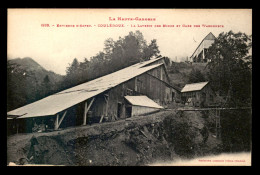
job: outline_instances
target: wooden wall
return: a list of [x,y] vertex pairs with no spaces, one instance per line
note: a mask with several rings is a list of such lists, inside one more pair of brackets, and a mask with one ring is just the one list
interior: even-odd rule
[[[215,95],[212,89],[208,84],[207,86],[202,89],[202,93],[203,91],[206,95],[205,103],[206,105],[210,105],[210,104],[215,102]],[[212,95],[212,100],[211,98]]]
[[[93,115],[98,116],[104,115],[113,116],[117,116],[121,118],[125,118],[125,110],[127,103],[123,96],[130,95],[145,95],[147,96],[162,106],[172,102],[172,92],[174,92],[174,89],[168,86],[163,82],[159,79],[163,79],[167,81],[166,79],[165,71],[161,65],[160,67],[136,77],[109,90],[97,96],[90,110],[93,111]],[[104,94],[108,94],[108,108],[106,114],[106,102]],[[117,113],[120,112],[120,115]]]
[[[182,93],[182,97],[185,97],[181,99],[186,100],[189,98],[193,98],[193,101],[196,102],[200,102],[200,103],[204,101],[205,100],[204,106],[205,105],[207,106],[213,104],[211,103],[215,103],[215,96],[216,98],[215,94],[212,89],[209,85],[206,85],[202,90],[198,91],[194,91]],[[205,98],[204,96],[203,94],[205,94]]]
[[141,106],[132,106],[132,116],[135,116],[145,114],[154,112],[159,111],[159,109],[147,107]]

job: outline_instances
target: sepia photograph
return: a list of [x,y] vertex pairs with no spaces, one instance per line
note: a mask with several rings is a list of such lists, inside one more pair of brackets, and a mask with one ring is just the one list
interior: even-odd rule
[[7,166],[252,166],[252,9],[153,9],[63,8],[8,8],[7,13],[7,115],[6,121],[7,135]]

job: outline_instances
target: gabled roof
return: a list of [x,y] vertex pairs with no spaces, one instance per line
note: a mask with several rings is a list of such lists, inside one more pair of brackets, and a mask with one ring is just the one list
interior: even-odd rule
[[35,102],[19,108],[11,111],[6,114],[10,117],[15,116],[21,116],[18,118],[26,118],[39,116],[43,116],[54,115],[66,109],[84,101],[97,95],[124,82],[129,80],[148,71],[160,66],[164,63],[149,66],[145,66],[158,60],[162,59],[163,57],[160,58],[152,59],[147,61],[141,62],[120,70],[115,72],[93,80],[79,85],[60,92],[49,96]]
[[208,83],[209,82],[202,82],[198,83],[186,84],[181,91],[181,92],[185,92],[198,91],[203,89]]
[[162,109],[163,107],[159,105],[151,99],[146,96],[125,96],[125,99],[130,103],[135,106],[141,106],[155,108]]
[[216,38],[211,32],[202,40],[215,40]]
[[197,50],[203,42],[205,40],[214,40],[217,38],[210,32],[200,43],[197,47],[193,53],[191,57],[192,57]]

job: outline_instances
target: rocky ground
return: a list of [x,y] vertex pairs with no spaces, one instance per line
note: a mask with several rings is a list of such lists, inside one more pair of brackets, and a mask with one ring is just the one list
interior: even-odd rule
[[17,164],[39,164],[50,165],[109,166],[136,166],[148,165],[157,162],[164,162],[181,158],[191,158],[203,155],[216,154],[221,151],[221,141],[216,138],[212,132],[210,126],[211,121],[210,118],[204,119],[205,116],[199,112],[188,112],[162,111],[146,116],[140,116],[108,123],[96,124],[89,126],[82,126],[74,128],[69,128],[58,131],[46,133],[38,133],[20,134],[9,136],[7,142],[8,154],[7,159],[7,163],[13,162]]

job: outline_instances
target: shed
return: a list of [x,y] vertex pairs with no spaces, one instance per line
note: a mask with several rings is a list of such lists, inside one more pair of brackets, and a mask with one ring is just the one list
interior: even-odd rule
[[163,107],[159,105],[151,99],[146,96],[125,96],[125,98],[130,105],[128,105],[127,110],[131,117],[132,116],[141,115],[150,113],[158,111],[161,109],[163,109]]
[[193,104],[193,105],[198,106],[208,106],[214,103],[215,101],[216,94],[215,93],[212,89],[209,84],[209,82],[200,82],[198,83],[186,84],[181,91],[181,97],[184,102],[194,103]]
[[186,84],[181,91],[182,93],[186,92],[195,91],[199,91],[205,87],[208,83],[209,82],[202,82],[198,83]]

